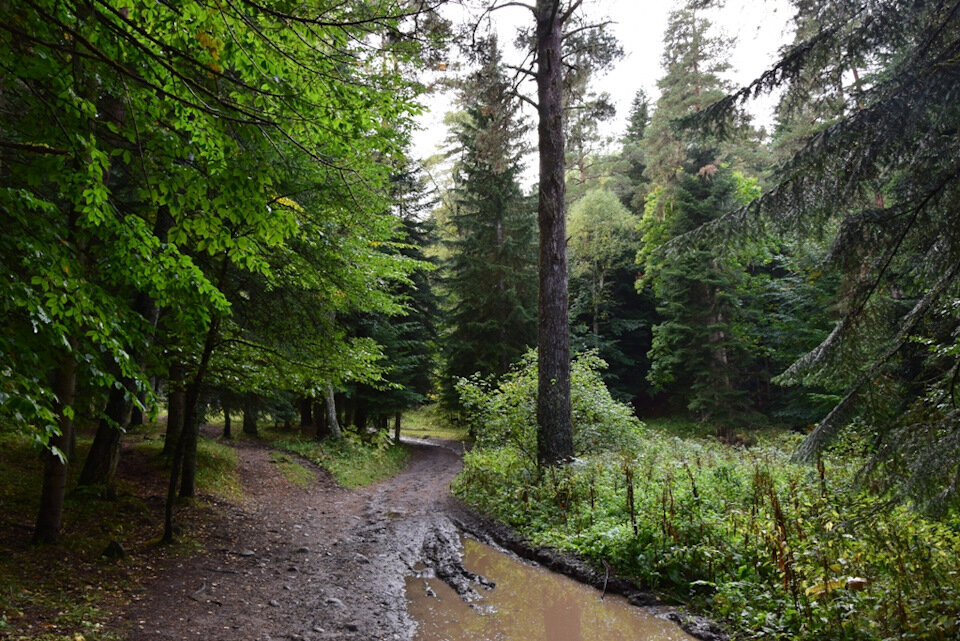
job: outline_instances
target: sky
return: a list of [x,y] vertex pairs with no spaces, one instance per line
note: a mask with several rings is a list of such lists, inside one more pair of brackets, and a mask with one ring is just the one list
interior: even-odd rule
[[[656,84],[661,74],[662,38],[670,11],[681,4],[680,0],[585,0],[583,7],[589,16],[611,19],[613,31],[625,52],[625,56],[606,74],[596,79],[593,86],[596,91],[609,93],[617,111],[616,117],[602,128],[602,134],[617,137],[624,129],[631,102],[639,89],[643,89],[653,103],[658,95]],[[794,13],[788,0],[727,0],[723,7],[707,15],[721,34],[737,40],[729,61],[732,68],[728,78],[735,84],[742,85],[758,76],[770,65],[779,47],[791,41],[790,19]],[[427,104],[429,111],[419,119],[421,130],[415,134],[413,155],[422,160],[436,153],[447,135],[442,116],[452,109],[452,95],[438,93],[428,97]],[[516,27],[532,21],[531,12],[519,6],[496,11],[492,18],[503,46],[513,42]],[[770,98],[748,107],[759,125],[769,125],[774,99]],[[469,15],[459,6],[449,5],[447,17],[455,22],[469,19]],[[535,182],[535,159],[530,158],[523,183]],[[532,109],[528,108],[525,113],[532,118]]]

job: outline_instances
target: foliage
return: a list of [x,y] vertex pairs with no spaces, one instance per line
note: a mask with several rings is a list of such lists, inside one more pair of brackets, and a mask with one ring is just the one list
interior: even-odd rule
[[[509,373],[495,382],[477,374],[468,379],[460,379],[457,388],[471,433],[476,439],[475,452],[496,447],[511,448],[519,458],[535,468],[537,459],[536,436],[537,353],[531,349]],[[631,449],[639,423],[629,407],[613,399],[602,380],[601,371],[607,366],[595,353],[588,351],[575,356],[571,363],[571,397],[575,451],[579,455],[606,450]]]
[[465,468],[455,483],[455,491],[471,504],[514,527],[535,544],[552,546],[584,556],[599,568],[604,562],[643,585],[723,617],[738,638],[879,640],[892,638],[949,639],[959,632],[955,614],[960,603],[960,583],[954,561],[960,550],[960,533],[954,525],[930,521],[903,507],[896,509],[857,488],[854,476],[860,460],[840,452],[825,457],[817,469],[791,463],[788,458],[798,439],[781,436],[746,450],[649,429],[632,452],[591,454],[578,463],[537,477],[518,449],[509,445],[479,447],[467,455]]
[[451,256],[445,268],[444,284],[449,294],[448,327],[443,341],[444,363],[441,387],[443,402],[452,409],[455,396],[452,388],[457,378],[479,371],[485,376],[505,374],[510,364],[534,343],[536,332],[536,225],[534,211],[517,183],[521,170],[522,135],[526,128],[516,99],[510,94],[510,80],[505,72],[496,40],[485,41],[478,54],[479,66],[462,85],[460,98],[465,110],[454,129],[457,156],[454,169],[455,210],[451,218],[454,235],[449,241]]
[[355,488],[373,484],[397,474],[406,466],[409,456],[406,449],[392,442],[390,434],[383,431],[378,432],[371,441],[366,441],[354,430],[346,429],[343,438],[335,441],[318,442],[314,440],[294,439],[284,439],[275,443],[276,446],[297,454],[329,471],[340,485],[350,488]]
[[[803,445],[799,455],[810,459],[847,425],[868,431],[877,445],[870,469],[880,472],[895,494],[920,500],[935,511],[942,511],[960,498],[960,424],[953,396],[960,362],[951,355],[960,324],[956,303],[960,281],[960,244],[956,216],[960,185],[953,161],[957,154],[957,137],[950,135],[958,118],[957,86],[960,16],[955,3],[903,0],[857,1],[801,3],[799,36],[772,68],[753,83],[700,114],[700,124],[713,122],[721,133],[726,127],[726,115],[746,98],[781,86],[788,89],[784,112],[785,126],[810,116],[797,106],[824,103],[811,126],[801,127],[798,140],[786,146],[785,157],[773,173],[775,186],[750,207],[734,212],[700,232],[713,238],[754,231],[760,225],[804,235],[826,235],[831,245],[826,261],[843,276],[837,299],[841,317],[831,334],[779,378],[783,384],[828,386],[840,398]],[[917,349],[918,341],[929,341],[928,350]]]
[[454,425],[442,411],[437,403],[430,403],[405,411],[402,418],[402,435],[416,438],[439,438],[457,441],[466,441],[469,436],[467,431],[463,426]]

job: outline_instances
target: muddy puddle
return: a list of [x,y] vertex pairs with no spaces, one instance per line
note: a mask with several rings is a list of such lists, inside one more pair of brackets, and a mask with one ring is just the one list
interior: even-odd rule
[[415,641],[615,641],[635,640],[654,641],[689,641],[693,639],[674,624],[633,606],[620,596],[608,595],[601,601],[601,592],[566,577],[519,561],[495,549],[467,538],[464,542],[464,567],[485,577],[497,585],[493,590],[478,587],[482,598],[467,604],[446,583],[434,578],[408,577],[406,581],[409,614],[419,623]]

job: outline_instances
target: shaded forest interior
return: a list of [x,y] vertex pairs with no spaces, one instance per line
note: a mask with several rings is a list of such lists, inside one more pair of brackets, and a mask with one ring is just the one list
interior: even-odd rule
[[[0,631],[27,637],[16,621],[61,608],[49,588],[74,572],[90,577],[110,539],[186,546],[207,508],[197,497],[240,500],[233,439],[261,439],[276,451],[274,463],[296,478],[300,457],[332,470],[348,486],[373,482],[404,465],[400,434],[436,434],[473,443],[453,489],[466,503],[512,526],[532,543],[566,550],[723,621],[735,635],[799,639],[952,638],[960,628],[960,510],[960,178],[959,173],[960,3],[955,0],[793,0],[792,36],[763,75],[742,89],[728,82],[730,42],[714,26],[722,2],[684,0],[669,15],[655,98],[638,89],[624,128],[612,141],[602,134],[615,109],[595,81],[624,55],[603,16],[576,0],[475,4],[483,17],[458,25],[445,1],[398,0],[291,3],[142,3],[123,0],[0,2],[0,419],[3,538],[14,562],[45,563],[58,554],[67,571],[43,575],[37,595],[23,598],[19,582],[0,585]],[[430,90],[454,95],[443,152],[424,162],[410,158],[416,119]],[[491,23],[506,10],[526,16],[516,43],[528,56],[518,63]],[[771,126],[758,128],[744,105],[770,92],[778,96]],[[79,613],[62,627],[92,639],[103,633]],[[129,513],[128,532],[77,525]],[[525,162],[539,158],[539,184],[523,185]],[[130,456],[145,476],[131,479]]]

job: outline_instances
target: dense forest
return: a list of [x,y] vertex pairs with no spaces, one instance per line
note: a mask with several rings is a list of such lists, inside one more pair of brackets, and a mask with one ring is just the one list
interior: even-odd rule
[[[669,16],[655,99],[638,87],[622,132],[604,135],[615,108],[594,82],[624,54],[598,7],[576,1],[474,2],[482,17],[457,25],[442,0],[225,2],[102,0],[0,2],[0,435],[6,504],[31,512],[33,544],[69,546],[63,516],[79,501],[108,503],[128,491],[117,475],[131,435],[153,429],[166,490],[157,541],[176,543],[184,501],[198,495],[209,440],[200,427],[216,421],[220,443],[257,436],[271,423],[300,455],[322,445],[330,458],[390,451],[411,411],[426,411],[473,443],[453,491],[475,508],[512,526],[532,543],[567,550],[725,622],[738,638],[947,639],[960,631],[960,405],[960,141],[960,3],[946,0],[793,0],[793,35],[764,74],[742,89],[728,81],[731,43],[711,22],[719,10],[711,0],[679,0]],[[436,84],[454,96],[443,153],[423,164],[410,158],[416,118]],[[525,13],[515,44],[527,54],[518,64],[491,24],[503,10]],[[777,96],[771,127],[756,127],[745,105],[766,93]],[[14,484],[13,460],[38,456],[43,463]],[[523,185],[524,164],[532,152],[539,158],[539,184]],[[18,602],[0,589],[0,633]],[[240,413],[242,435],[232,434],[231,416]]]

